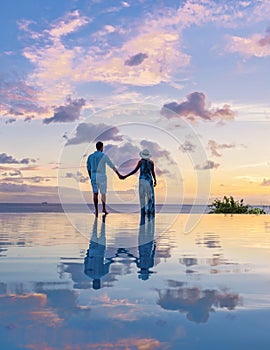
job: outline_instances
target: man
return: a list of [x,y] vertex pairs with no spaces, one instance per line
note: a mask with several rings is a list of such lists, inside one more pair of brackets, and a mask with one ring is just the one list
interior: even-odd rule
[[93,193],[93,199],[95,210],[95,215],[98,216],[98,194],[100,191],[101,197],[102,207],[102,211],[105,215],[108,214],[106,207],[107,178],[106,175],[106,164],[113,169],[120,179],[122,179],[122,175],[118,171],[115,166],[107,155],[103,153],[103,143],[100,141],[96,143],[96,150],[94,153],[90,154],[87,160],[87,168],[88,172],[91,182]]

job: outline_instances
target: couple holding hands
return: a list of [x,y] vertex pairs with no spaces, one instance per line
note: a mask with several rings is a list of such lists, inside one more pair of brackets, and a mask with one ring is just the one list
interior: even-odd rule
[[95,215],[98,216],[98,193],[101,193],[102,211],[105,215],[108,214],[106,207],[107,178],[106,175],[106,164],[113,169],[120,179],[124,180],[126,178],[134,174],[140,169],[139,182],[139,193],[141,213],[142,215],[146,214],[151,215],[155,215],[155,205],[154,186],[156,186],[156,177],[154,167],[154,162],[150,159],[151,155],[147,149],[144,149],[140,154],[141,159],[138,162],[134,170],[125,175],[121,175],[113,163],[107,155],[103,153],[103,143],[100,141],[96,143],[96,151],[88,156],[87,163],[87,169],[91,182],[93,194],[93,199],[95,211]]

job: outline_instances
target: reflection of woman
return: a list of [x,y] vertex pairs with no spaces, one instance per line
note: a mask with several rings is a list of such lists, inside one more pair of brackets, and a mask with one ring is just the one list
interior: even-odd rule
[[141,210],[141,214],[150,214],[155,215],[155,205],[154,186],[156,186],[156,177],[154,169],[154,162],[150,159],[151,155],[147,149],[144,149],[140,154],[141,158],[138,163],[134,170],[129,173],[122,178],[124,179],[127,177],[136,173],[140,168],[139,185],[139,194]]
[[147,221],[145,221],[145,217],[141,216],[140,226],[138,239],[139,247],[138,245],[139,254],[139,258],[136,258],[136,264],[139,269],[138,273],[138,277],[143,280],[148,280],[153,271],[149,270],[154,267],[154,260],[156,248],[156,244],[154,240],[155,228],[155,219],[148,217]]

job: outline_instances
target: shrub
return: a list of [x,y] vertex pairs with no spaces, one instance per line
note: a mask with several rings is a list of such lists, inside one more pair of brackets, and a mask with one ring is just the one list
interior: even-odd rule
[[220,199],[216,199],[209,205],[210,211],[209,213],[220,213],[241,214],[266,214],[266,213],[263,209],[257,208],[252,208],[248,205],[244,205],[244,201],[242,198],[240,201],[236,200],[231,196],[227,197],[228,196],[224,196],[222,200]]

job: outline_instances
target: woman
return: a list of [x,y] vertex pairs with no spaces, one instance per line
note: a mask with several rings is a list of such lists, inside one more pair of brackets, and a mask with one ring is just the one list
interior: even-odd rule
[[136,173],[140,168],[139,185],[139,194],[140,200],[141,214],[155,215],[155,205],[154,186],[156,186],[156,177],[154,169],[154,161],[150,160],[151,156],[148,150],[144,149],[140,154],[141,159],[139,161],[135,169],[128,174],[122,177],[124,179]]

